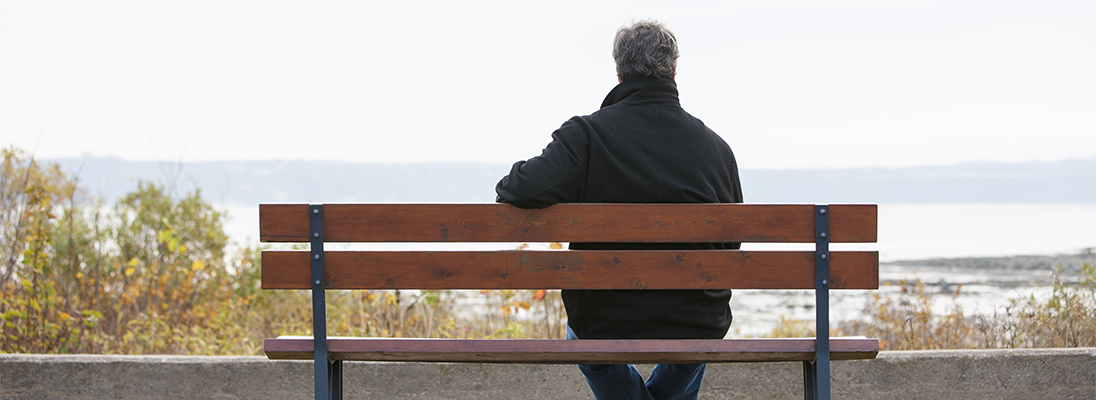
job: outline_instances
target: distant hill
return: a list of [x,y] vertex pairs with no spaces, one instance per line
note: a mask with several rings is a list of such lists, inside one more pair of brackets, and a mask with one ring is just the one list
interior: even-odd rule
[[1022,270],[1027,271],[1051,271],[1060,266],[1064,275],[1071,276],[1078,274],[1085,263],[1093,264],[1096,260],[1095,248],[1090,248],[1074,254],[1040,255],[1021,255],[1001,257],[932,258],[917,260],[895,260],[882,263],[884,264],[954,268],[961,269],[994,269],[1012,271]]
[[[511,169],[509,165],[474,163],[378,164],[316,161],[243,161],[176,163],[129,161],[106,157],[89,157],[80,159],[56,159],[62,168],[78,175],[82,183],[96,195],[114,199],[133,189],[137,180],[157,181],[180,194],[200,188],[205,197],[214,203],[247,205],[268,202],[494,202],[494,184]],[[1053,162],[1004,163],[969,163],[947,166],[892,168],[790,170],[742,170],[741,174],[746,202],[756,203],[1096,203],[1096,158]]]

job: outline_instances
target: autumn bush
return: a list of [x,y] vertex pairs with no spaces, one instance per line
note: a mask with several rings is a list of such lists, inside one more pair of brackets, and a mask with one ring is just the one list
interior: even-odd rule
[[62,173],[56,165],[42,166],[32,160],[23,161],[16,149],[3,150],[3,209],[4,264],[0,274],[0,349],[6,352],[175,353],[209,353],[224,346],[235,347],[243,336],[232,326],[237,317],[233,308],[236,287],[232,274],[246,264],[229,265],[224,253],[229,241],[222,228],[225,215],[203,200],[197,191],[175,200],[159,186],[142,181],[135,190],[107,208],[99,201],[92,202],[78,186],[75,179]]
[[[55,164],[42,164],[26,158],[17,148],[1,149],[3,158],[0,196],[0,352],[41,353],[162,354],[261,354],[261,339],[282,335],[311,335],[311,300],[308,292],[260,290],[260,247],[232,245],[222,228],[227,216],[203,199],[199,190],[178,197],[155,183],[138,182],[135,190],[110,205],[87,195],[75,178],[66,174]],[[328,295],[329,334],[358,336],[494,338],[540,337],[562,338],[564,314],[558,291],[518,291],[331,291]]]

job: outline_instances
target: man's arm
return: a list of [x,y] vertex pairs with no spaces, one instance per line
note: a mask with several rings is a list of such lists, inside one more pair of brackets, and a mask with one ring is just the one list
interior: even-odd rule
[[589,142],[587,133],[588,125],[578,116],[566,122],[552,134],[553,139],[540,155],[526,161],[520,161],[514,164],[509,174],[501,179],[496,187],[497,197],[495,201],[509,203],[522,208],[543,208],[556,203],[582,201],[585,182]]

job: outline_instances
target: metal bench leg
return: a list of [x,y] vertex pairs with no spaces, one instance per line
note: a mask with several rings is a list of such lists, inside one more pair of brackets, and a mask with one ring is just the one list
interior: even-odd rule
[[803,361],[804,396],[805,400],[816,400],[817,387],[817,383],[815,380],[816,376],[815,363],[812,361]]
[[342,387],[342,360],[334,360],[329,362],[329,378],[330,400],[342,400],[342,396],[343,392]]
[[815,390],[815,395],[810,399],[819,400],[829,400],[831,391],[830,384],[830,363],[828,357],[828,353],[826,359],[824,360],[820,358],[815,360],[812,364],[813,376],[811,380]]

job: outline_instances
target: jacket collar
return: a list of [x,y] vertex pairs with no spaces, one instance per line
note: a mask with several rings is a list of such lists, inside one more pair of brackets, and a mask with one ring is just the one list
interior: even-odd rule
[[648,76],[646,77],[638,77],[629,79],[617,85],[607,96],[602,103],[601,109],[626,100],[630,103],[640,102],[646,104],[667,104],[680,105],[675,80]]

